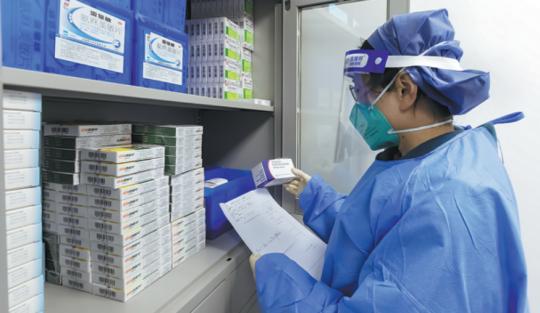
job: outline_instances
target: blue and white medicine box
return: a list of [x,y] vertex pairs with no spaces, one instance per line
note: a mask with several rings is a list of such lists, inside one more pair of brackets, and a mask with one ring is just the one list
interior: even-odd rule
[[188,41],[188,38],[186,34],[160,23],[151,20],[151,18],[138,14],[136,14],[135,42],[133,80],[133,85],[135,85],[172,91],[187,92]]
[[185,25],[186,7],[186,0],[132,0],[132,9],[137,13],[149,17],[167,25],[177,30],[184,30]]
[[267,187],[285,184],[293,180],[296,176],[292,172],[294,165],[292,159],[275,159],[271,160],[265,160],[260,163],[252,169],[252,176],[255,184],[257,188]]
[[133,16],[131,12],[99,0],[49,0],[46,13],[46,36],[45,71],[55,73],[114,82],[130,84],[131,80]]
[[45,0],[1,0],[2,38],[2,45],[3,49],[2,54],[3,65],[13,67],[31,70],[43,71],[45,43]]
[[231,228],[231,226],[220,207],[220,203],[227,202],[255,189],[251,175],[249,170],[234,169],[217,167],[205,170],[205,188],[204,193],[206,212],[206,226],[207,238],[214,239]]

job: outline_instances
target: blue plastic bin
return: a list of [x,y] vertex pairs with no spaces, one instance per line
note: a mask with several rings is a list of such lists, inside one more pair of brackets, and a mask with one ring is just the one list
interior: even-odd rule
[[181,31],[172,28],[140,14],[136,14],[135,19],[135,28],[133,78],[132,84],[140,86],[187,93],[187,78],[188,52],[189,48],[187,35]]
[[[46,32],[45,71],[55,73],[79,77],[127,84],[131,84],[133,15],[130,11],[121,8],[104,1],[96,0],[50,0],[47,5],[46,16]],[[101,26],[97,32],[92,30],[96,24]],[[87,20],[92,22],[86,24]]]
[[216,178],[225,178],[229,182],[215,188],[205,188],[204,194],[205,194],[206,217],[207,239],[213,239],[219,236],[231,228],[231,226],[218,204],[227,202],[255,189],[255,186],[251,175],[251,171],[245,170],[222,168],[219,167],[205,170],[205,180]]
[[3,65],[30,70],[43,71],[45,43],[45,1],[41,0],[1,0],[2,35],[3,49],[2,53]]
[[132,8],[135,12],[154,19],[161,23],[163,23],[177,30],[184,31],[186,11],[186,0],[132,0]]

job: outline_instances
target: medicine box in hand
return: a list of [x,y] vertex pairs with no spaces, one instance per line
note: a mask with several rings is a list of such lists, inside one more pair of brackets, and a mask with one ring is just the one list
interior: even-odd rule
[[252,169],[252,173],[253,179],[257,188],[268,187],[272,186],[281,185],[289,182],[295,178],[295,176],[292,172],[294,165],[291,159],[276,159],[272,160],[265,160],[260,163]]

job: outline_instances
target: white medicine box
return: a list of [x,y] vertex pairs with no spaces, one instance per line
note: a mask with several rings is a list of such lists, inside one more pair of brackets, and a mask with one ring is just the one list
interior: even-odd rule
[[257,188],[267,187],[279,185],[284,184],[289,182],[295,178],[295,176],[292,172],[294,165],[291,159],[275,159],[273,160],[267,160],[263,161],[256,166],[252,169],[252,173],[253,179]]

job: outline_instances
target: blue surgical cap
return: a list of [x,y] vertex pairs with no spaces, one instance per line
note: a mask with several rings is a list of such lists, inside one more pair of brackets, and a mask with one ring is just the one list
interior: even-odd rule
[[[460,60],[463,54],[458,42],[454,40],[454,30],[448,18],[448,10],[442,9],[432,11],[418,12],[396,16],[381,26],[368,38],[368,42],[377,50],[386,50],[391,55],[418,55],[441,56],[453,58]],[[457,115],[467,113],[484,101],[489,98],[490,78],[489,73],[475,70],[455,71],[419,66],[415,66],[405,69],[411,78],[428,97],[449,109],[450,113]]]

